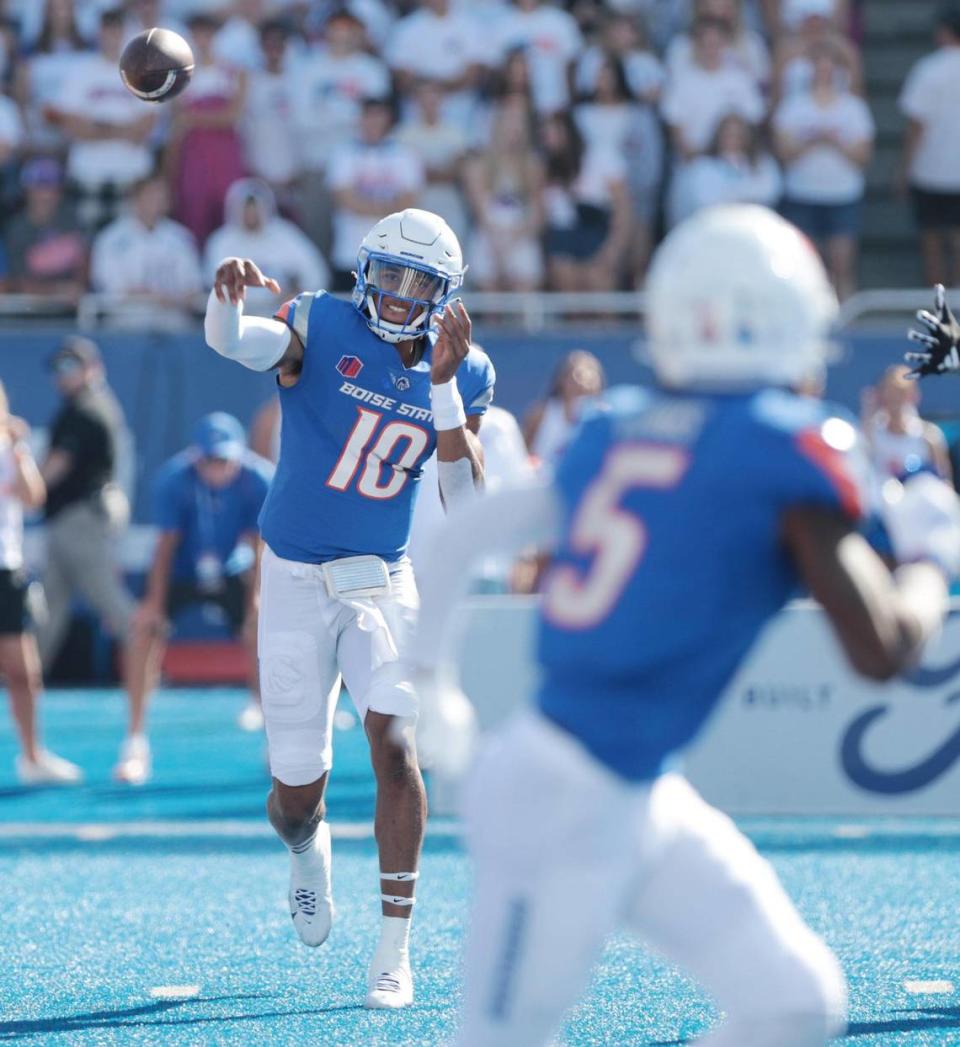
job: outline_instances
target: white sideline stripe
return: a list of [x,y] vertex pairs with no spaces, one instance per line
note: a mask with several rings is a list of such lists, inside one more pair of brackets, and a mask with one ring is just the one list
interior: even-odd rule
[[150,996],[157,999],[172,1000],[181,1000],[195,998],[199,996],[200,992],[200,985],[170,985],[152,987],[149,991]]
[[[56,839],[69,838],[82,842],[97,843],[116,839],[146,837],[181,838],[202,837],[258,839],[276,839],[276,835],[270,824],[240,820],[197,821],[146,820],[120,823],[79,823],[43,822],[0,823],[0,841],[22,839]],[[373,821],[354,822],[330,822],[331,836],[335,839],[371,839],[374,835]],[[427,834],[458,832],[458,822],[438,819],[427,827]]]
[[908,993],[917,995],[934,994],[946,994],[953,993],[954,989],[954,983],[948,980],[911,980],[909,979],[904,981],[904,988]]

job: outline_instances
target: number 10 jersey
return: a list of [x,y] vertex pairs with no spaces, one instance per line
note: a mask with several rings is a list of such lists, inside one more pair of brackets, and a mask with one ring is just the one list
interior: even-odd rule
[[[276,473],[259,519],[262,536],[273,552],[284,559],[310,563],[369,553],[394,563],[404,555],[409,538],[414,502],[424,464],[435,451],[436,439],[429,399],[431,350],[412,368],[403,367],[397,348],[374,335],[352,304],[320,292],[302,294],[284,305],[276,315],[298,334],[305,347],[302,371],[296,386],[279,388],[281,407],[281,440]],[[495,374],[490,360],[482,351],[472,348],[455,376],[468,415],[483,415],[492,399]]]

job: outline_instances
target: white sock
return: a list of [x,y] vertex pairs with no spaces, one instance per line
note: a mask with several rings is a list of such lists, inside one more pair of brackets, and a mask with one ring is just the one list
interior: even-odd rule
[[326,821],[321,821],[313,834],[308,839],[297,845],[288,848],[295,861],[308,865],[312,865],[318,862],[329,867],[331,851],[330,827]]
[[381,928],[380,939],[375,954],[375,959],[383,962],[384,966],[392,966],[397,960],[408,961],[409,955],[409,941],[411,918],[383,916]]

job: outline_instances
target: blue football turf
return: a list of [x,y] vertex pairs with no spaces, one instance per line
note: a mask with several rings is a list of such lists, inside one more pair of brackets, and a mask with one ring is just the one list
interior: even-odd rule
[[[334,882],[339,914],[330,942],[315,951],[296,942],[285,906],[287,859],[262,816],[267,783],[262,736],[243,734],[233,724],[243,700],[238,691],[180,691],[158,695],[152,719],[156,777],[141,790],[119,789],[108,780],[123,724],[123,702],[117,692],[60,692],[47,696],[44,717],[50,746],[83,764],[89,780],[80,790],[22,790],[12,775],[14,744],[9,721],[0,720],[0,1040],[81,1044],[209,1044],[424,1045],[444,1043],[453,1029],[458,991],[458,959],[470,873],[452,824],[438,821],[427,841],[413,941],[418,1002],[404,1014],[372,1014],[361,1009],[366,968],[378,927],[376,856],[369,830],[374,792],[359,728],[338,731],[328,806],[334,827]],[[913,996],[904,989],[907,979],[960,983],[960,823],[938,820],[861,824],[857,831],[835,820],[751,820],[743,826],[771,860],[806,918],[837,950],[851,985],[851,1044],[960,1044],[960,995],[951,990]],[[695,986],[625,937],[610,942],[586,1000],[570,1015],[562,1039],[568,1045],[650,1045],[686,1043],[714,1021],[715,1010]],[[152,989],[196,986],[191,999],[157,999]]]

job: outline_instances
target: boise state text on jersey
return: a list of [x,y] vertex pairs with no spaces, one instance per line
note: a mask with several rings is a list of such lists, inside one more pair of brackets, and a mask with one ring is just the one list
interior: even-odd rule
[[819,402],[775,389],[739,396],[690,397],[623,388],[610,394],[607,407],[584,422],[553,480],[564,511],[563,536],[546,584],[539,630],[539,654],[544,674],[537,701],[545,715],[575,735],[601,761],[628,780],[646,780],[661,772],[667,759],[695,736],[763,626],[798,588],[799,577],[781,542],[780,521],[785,509],[803,505],[832,507],[858,521],[865,511],[867,466],[854,424]]
[[[318,563],[346,556],[373,554],[393,563],[403,556],[408,542],[414,501],[424,462],[435,452],[436,438],[430,407],[430,349],[416,366],[405,368],[395,347],[373,334],[352,304],[320,292],[303,294],[284,305],[276,316],[297,332],[304,344],[303,367],[297,384],[289,388],[279,387],[282,419],[280,453],[274,480],[260,516],[261,535],[276,555],[297,562]],[[495,374],[489,358],[473,348],[455,376],[468,415],[483,415],[492,399]]]

